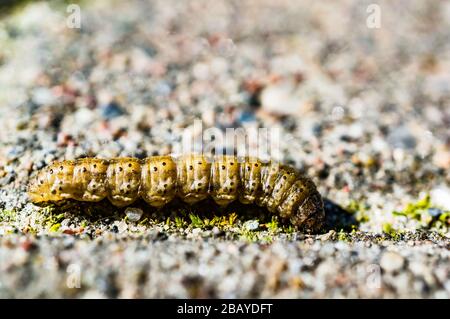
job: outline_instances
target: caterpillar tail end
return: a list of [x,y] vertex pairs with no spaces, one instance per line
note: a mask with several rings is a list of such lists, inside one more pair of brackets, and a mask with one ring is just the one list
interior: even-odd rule
[[27,186],[27,195],[30,201],[34,204],[43,204],[47,202],[55,201],[57,198],[54,190],[51,190],[48,184],[45,179],[45,175],[47,174],[47,169],[41,171],[33,178],[29,182]]
[[30,201],[35,204],[40,203],[46,201],[46,198],[42,195],[46,193],[41,189],[41,188],[36,177],[29,182],[29,183],[27,187],[27,195]]

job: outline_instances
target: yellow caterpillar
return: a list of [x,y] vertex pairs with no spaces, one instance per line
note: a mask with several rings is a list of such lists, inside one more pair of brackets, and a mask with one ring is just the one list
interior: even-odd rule
[[323,201],[313,182],[292,167],[272,162],[264,163],[258,159],[249,157],[239,161],[236,156],[218,156],[211,158],[201,155],[187,155],[176,159],[170,156],[155,156],[144,159],[130,158],[116,158],[108,160],[96,158],[85,158],[72,161],[55,162],[41,170],[31,182],[28,191],[29,197],[33,203],[54,202],[69,199],[91,202],[95,202],[108,198],[113,205],[120,207],[128,206],[140,197],[153,207],[161,207],[178,197],[186,203],[193,204],[210,197],[219,205],[224,206],[236,200],[246,204],[254,203],[267,209],[285,219],[289,219],[294,226],[314,231],[321,227],[324,219]]

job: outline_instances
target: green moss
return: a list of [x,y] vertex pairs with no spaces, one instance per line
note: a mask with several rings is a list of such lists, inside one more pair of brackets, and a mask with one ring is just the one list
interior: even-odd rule
[[387,234],[390,234],[393,230],[394,232],[394,230],[391,224],[389,223],[384,223],[382,227],[382,231]]
[[54,205],[50,205],[41,209],[41,216],[42,216],[40,220],[36,221],[41,224],[41,225],[49,230],[49,232],[57,232],[61,226],[60,222],[64,219],[65,215],[65,213],[56,213],[59,211]]
[[439,233],[443,234],[448,233],[450,225],[450,211],[445,211],[447,212],[443,212],[438,218],[433,220],[432,223],[432,227],[436,229]]
[[23,230],[24,233],[29,233],[33,235],[36,235],[38,233],[37,229],[31,226],[32,225],[27,225]]
[[16,214],[17,214],[14,210],[10,210],[4,209],[2,210],[0,210],[0,222],[14,222],[16,219]]
[[259,241],[260,240],[259,233],[254,231],[243,229],[240,234],[240,238],[246,241],[251,242]]
[[274,240],[273,236],[269,235],[264,236],[261,240],[262,242],[267,243],[269,244],[273,242]]
[[397,241],[401,240],[404,232],[400,230],[396,230],[390,223],[384,223],[382,227],[382,229],[383,233],[389,237],[391,239]]
[[442,213],[439,217],[439,221],[440,221],[445,224],[450,224],[450,211]]
[[182,228],[186,226],[187,224],[187,222],[181,217],[177,217],[179,216],[175,217],[175,226],[178,228]]
[[407,204],[405,208],[401,211],[394,211],[393,214],[395,216],[403,216],[407,218],[415,220],[421,223],[422,227],[429,229],[434,229],[445,234],[448,230],[450,223],[450,211],[441,210],[443,211],[439,216],[435,217],[430,214],[430,209],[435,208],[431,202],[431,199],[429,193],[421,199],[414,203]]
[[279,222],[277,217],[276,216],[272,216],[272,220],[264,225],[266,226],[266,227],[270,232],[275,233],[279,232],[282,229],[279,226]]
[[[228,216],[215,216],[212,218],[204,217],[203,219],[197,215],[193,213],[189,214],[189,219],[190,217],[192,227],[197,228],[211,228],[215,226],[220,227],[232,226],[235,223],[237,216],[234,212]],[[179,222],[178,224],[180,225],[184,225],[184,223]]]
[[201,218],[197,215],[193,214],[189,214],[189,217],[191,221],[191,225],[195,228],[202,228],[204,224]]
[[139,226],[143,226],[148,224],[149,220],[146,216],[145,218],[138,223]]
[[350,213],[355,215],[355,218],[358,223],[364,223],[369,221],[369,217],[367,214],[368,206],[366,203],[355,201],[357,200],[352,199],[349,204],[346,208],[346,211]]
[[4,0],[0,2],[0,16],[7,14],[18,8],[20,8],[24,6],[25,4],[29,2],[29,0]]
[[158,217],[152,218],[150,222],[147,222],[147,218],[138,224],[143,225],[149,226],[154,225],[159,223],[163,223],[171,229],[179,229],[189,227],[194,228],[207,229],[211,229],[217,227],[220,229],[228,229],[236,225],[237,220],[237,214],[233,213],[226,215],[219,215],[221,216],[214,215],[211,217],[210,215],[191,213],[186,213],[182,212],[174,216],[172,215],[162,220]]
[[237,214],[235,213],[231,213],[228,218],[228,222],[230,226],[233,226],[234,225],[237,218]]
[[431,203],[430,196],[428,193],[426,196],[415,203],[410,203],[401,211],[395,211],[394,210],[393,215],[400,216],[405,216],[419,221],[422,219],[422,215],[425,213],[428,208],[431,208]]
[[212,227],[216,226],[219,227],[223,226],[227,224],[226,218],[222,217],[214,216],[209,223]]
[[[4,15],[5,15],[17,12],[22,9],[29,3],[34,2],[30,0],[3,0],[1,1],[0,2],[0,17]],[[81,4],[86,1],[82,0],[54,0],[49,2],[49,4],[55,8],[65,12],[64,10],[65,10],[64,6],[73,3],[81,5]]]
[[295,230],[294,226],[290,225],[287,225],[282,227],[282,231],[287,234],[292,234],[296,231]]
[[57,223],[55,224],[50,227],[49,232],[56,232],[60,229],[61,225],[60,223]]
[[353,214],[354,213],[360,210],[361,210],[361,203],[357,202],[356,200],[352,199],[349,203],[346,208],[346,211]]
[[344,229],[342,229],[338,232],[337,237],[339,241],[344,241],[348,242],[351,241],[351,235],[343,230]]

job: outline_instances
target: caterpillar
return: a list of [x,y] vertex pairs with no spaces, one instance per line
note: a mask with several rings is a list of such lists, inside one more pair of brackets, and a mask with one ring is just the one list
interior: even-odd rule
[[229,155],[221,155],[210,158],[204,155],[190,154],[177,158],[170,156],[154,156],[143,159],[127,158],[102,159],[98,158],[85,158],[55,162],[40,170],[28,185],[28,195],[33,203],[57,202],[68,199],[90,202],[97,202],[106,198],[117,207],[129,206],[140,197],[150,205],[159,208],[170,202],[176,197],[189,204],[193,204],[210,197],[220,206],[225,206],[238,199],[243,204],[254,204],[266,208],[269,212],[277,214],[283,219],[288,220],[295,226],[310,231],[314,231],[320,229],[325,217],[322,198],[312,180],[290,166],[271,161],[265,162],[253,157],[240,158]]

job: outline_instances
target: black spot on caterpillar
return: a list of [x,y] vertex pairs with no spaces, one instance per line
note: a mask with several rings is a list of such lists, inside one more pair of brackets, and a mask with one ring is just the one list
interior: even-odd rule
[[224,206],[236,200],[244,204],[255,204],[267,208],[269,212],[276,213],[283,219],[288,219],[294,226],[311,231],[319,230],[325,219],[322,199],[313,182],[292,167],[274,162],[265,163],[255,158],[247,158],[239,160],[236,156],[218,156],[211,159],[201,155],[187,155],[176,159],[170,156],[153,156],[142,160],[134,158],[117,158],[108,160],[95,158],[85,158],[72,161],[56,162],[42,169],[30,183],[28,191],[29,197],[33,203],[56,202],[68,199],[90,202],[98,202],[105,198],[118,207],[128,206],[140,197],[153,207],[162,207],[177,197],[190,205],[210,197],[219,205]]

